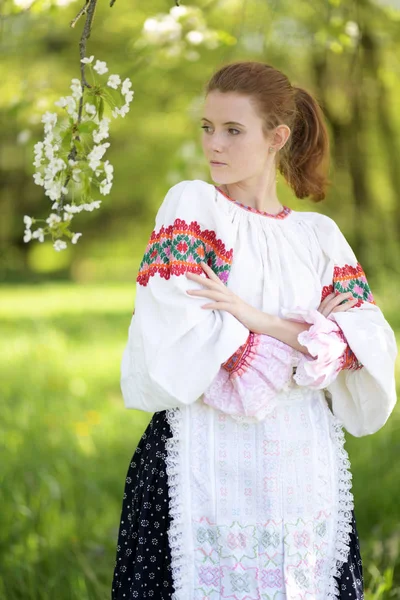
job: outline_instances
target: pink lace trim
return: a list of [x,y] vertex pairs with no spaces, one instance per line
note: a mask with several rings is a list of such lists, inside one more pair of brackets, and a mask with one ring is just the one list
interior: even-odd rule
[[261,420],[275,408],[277,393],[289,388],[293,375],[293,368],[298,362],[300,353],[288,345],[268,335],[251,333],[246,343],[239,350],[240,358],[231,360],[228,370],[222,366],[217,375],[203,395],[203,401],[207,404],[228,414],[252,417]]
[[300,343],[305,346],[311,356],[300,353],[299,361],[294,379],[298,385],[321,389],[327,387],[336,377],[341,370],[355,364],[353,359],[349,358],[349,347],[342,331],[335,321],[323,315],[316,309],[303,309],[297,307],[293,310],[283,309],[282,314],[287,318],[301,322],[311,323],[311,327],[307,330],[300,333],[297,338]]

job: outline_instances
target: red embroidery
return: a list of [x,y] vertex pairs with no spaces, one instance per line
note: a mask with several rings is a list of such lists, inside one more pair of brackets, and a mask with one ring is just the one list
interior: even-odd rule
[[333,293],[334,289],[332,284],[328,285],[327,285],[322,288],[321,299],[321,303],[329,294]]
[[280,212],[275,214],[266,212],[244,204],[232,198],[224,192],[217,186],[214,186],[223,196],[233,203],[253,213],[277,219],[283,219],[287,217],[292,211],[290,208],[284,205]]
[[246,357],[253,345],[254,341],[254,333],[250,332],[247,339],[245,343],[238,348],[221,366],[227,371],[231,373],[238,369],[243,363]]
[[346,345],[346,349],[343,355],[340,370],[346,369],[351,370],[360,370],[363,366],[358,360],[356,356],[353,352],[348,344],[347,340],[341,328],[338,334]]
[[162,277],[168,280],[173,275],[184,275],[187,271],[199,274],[205,273],[200,264],[201,260],[207,263],[226,285],[232,263],[233,249],[226,249],[225,245],[221,239],[217,238],[215,231],[206,229],[202,230],[199,224],[195,220],[188,224],[183,220],[175,219],[174,223],[167,227],[162,226],[158,232],[153,229],[140,266],[137,281],[141,286],[146,286],[150,278],[157,273]]
[[336,266],[334,267],[333,284],[336,291],[340,292],[351,292],[354,298],[358,298],[358,302],[353,307],[359,307],[365,301],[376,305],[365,274],[360,264],[358,261],[356,267],[346,264],[342,267]]
[[357,303],[351,308],[360,307],[365,302],[369,302],[372,304],[376,304],[365,275],[365,274],[359,262],[355,267],[347,264],[341,267],[335,265],[333,273],[333,283],[322,288],[321,301],[325,299],[330,294],[334,292],[339,293],[351,292],[354,298],[358,299]]

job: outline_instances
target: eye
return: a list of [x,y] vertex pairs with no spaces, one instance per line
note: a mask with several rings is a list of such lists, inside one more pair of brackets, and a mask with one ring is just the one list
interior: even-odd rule
[[[237,132],[232,134],[233,135],[239,135],[240,133],[240,131],[238,129],[234,128],[229,128],[228,131],[231,132]],[[211,129],[211,127],[206,125],[201,126],[201,127],[204,131],[208,131],[206,130]]]

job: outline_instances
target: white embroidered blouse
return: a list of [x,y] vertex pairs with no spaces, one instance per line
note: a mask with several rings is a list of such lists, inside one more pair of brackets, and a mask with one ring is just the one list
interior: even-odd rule
[[[274,216],[233,201],[214,185],[198,180],[179,182],[168,191],[158,213],[137,277],[136,300],[121,365],[121,389],[126,407],[152,412],[166,409],[173,436],[166,442],[172,523],[169,535],[176,600],[197,600],[278,598],[320,600],[339,597],[335,575],[347,557],[353,500],[348,457],[344,447],[343,427],[355,437],[374,433],[385,424],[396,403],[394,368],[397,351],[394,332],[375,303],[363,269],[336,223],[326,215],[285,208]],[[312,324],[309,330],[298,335],[299,341],[307,347],[310,357],[267,335],[253,333],[228,312],[200,308],[210,300],[186,293],[203,287],[184,276],[187,271],[206,276],[199,263],[205,260],[225,285],[250,304],[267,313]],[[351,291],[358,301],[352,309],[324,316],[317,309],[322,299],[331,292]]]

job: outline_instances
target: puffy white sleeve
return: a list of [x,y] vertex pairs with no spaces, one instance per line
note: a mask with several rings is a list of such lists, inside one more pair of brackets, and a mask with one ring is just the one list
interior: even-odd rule
[[324,389],[333,413],[339,418],[347,431],[357,437],[375,433],[385,424],[392,412],[396,403],[395,368],[397,349],[394,333],[374,299],[364,271],[347,240],[333,219],[325,215],[318,215],[316,230],[323,253],[320,268],[322,287],[321,300],[331,293],[351,292],[358,302],[347,311],[333,312],[326,318],[316,310],[287,312],[286,317],[300,317],[312,324],[309,330],[298,335],[299,342],[306,346],[313,358],[302,355],[295,377],[298,383]]
[[227,286],[233,257],[233,246],[228,225],[216,207],[213,186],[199,180],[180,182],[169,189],[156,215],[155,224],[140,265],[136,283],[135,309],[129,326],[127,343],[122,356],[120,385],[126,407],[151,412],[193,403],[198,400],[217,374],[221,366],[248,338],[249,330],[227,311],[200,308],[208,302],[205,297],[189,296],[187,289],[205,289],[185,276],[187,271],[207,277],[199,262],[205,261]]

